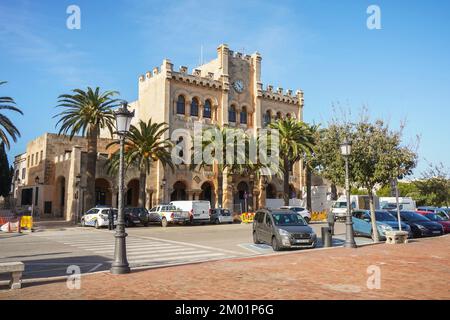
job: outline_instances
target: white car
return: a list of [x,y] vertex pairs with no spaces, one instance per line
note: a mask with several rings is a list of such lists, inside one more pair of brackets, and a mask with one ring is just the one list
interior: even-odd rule
[[300,214],[305,220],[308,224],[311,220],[311,213],[305,208],[297,206],[283,206],[279,208],[282,209],[287,210],[291,210],[293,211]]
[[332,212],[334,216],[336,221],[341,221],[345,220],[347,213],[347,202],[345,201],[339,200],[335,202],[334,202],[332,206],[331,211]]
[[81,218],[81,227],[89,226],[93,226],[97,229],[104,226],[108,226],[109,222],[108,217],[110,210],[113,210],[114,218],[114,225],[117,225],[118,210],[114,208],[106,207],[96,207],[87,211]]
[[209,213],[211,208],[209,201],[201,200],[190,200],[186,201],[174,201],[170,202],[170,205],[173,205],[185,212],[189,212],[191,223],[209,223],[210,219]]
[[183,211],[173,205],[158,205],[149,210],[149,223],[159,223],[163,227],[167,227],[169,223],[173,224],[178,223],[185,223],[190,221],[190,217],[188,211]]

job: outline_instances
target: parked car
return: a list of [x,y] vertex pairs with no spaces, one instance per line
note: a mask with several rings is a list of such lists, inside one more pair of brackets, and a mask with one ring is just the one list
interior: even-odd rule
[[217,224],[224,223],[233,223],[233,218],[231,213],[230,210],[221,208],[216,208],[214,209],[210,209],[210,222],[213,223]]
[[135,225],[140,224],[144,226],[148,226],[149,222],[149,214],[147,210],[148,209],[136,207],[127,207],[124,209],[124,213],[125,225],[126,227],[137,226]]
[[105,207],[101,206],[103,207],[98,207],[92,208],[85,213],[81,218],[81,226],[83,227],[88,226],[92,226],[96,228],[96,229],[100,228],[104,226],[108,226],[109,222],[108,217],[110,210],[113,210],[114,218],[114,225],[117,225],[117,220],[118,212],[116,208]]
[[450,219],[450,215],[447,209],[428,206],[422,206],[417,208],[417,211],[424,211],[436,213],[440,215],[444,218]]
[[167,227],[170,222],[172,224],[177,223],[186,223],[190,221],[190,217],[188,212],[180,209],[173,205],[167,205],[159,205],[152,208],[149,212],[149,223],[156,223],[161,224],[162,227]]
[[444,232],[445,233],[450,233],[450,220],[443,217],[437,213],[425,211],[417,211],[417,213],[422,215],[429,219],[430,220],[438,223],[443,226]]
[[210,221],[209,210],[211,209],[209,201],[201,200],[193,200],[189,201],[173,201],[169,204],[189,213],[190,217],[190,223],[206,223]]
[[[373,237],[370,210],[355,210],[352,212],[353,218],[353,227],[355,235]],[[375,212],[377,228],[380,240],[386,240],[386,231],[390,231],[399,230],[399,226],[398,221],[392,214],[387,211],[381,210],[376,210]],[[405,231],[409,233],[409,237],[412,237],[411,229],[410,226],[405,223],[401,222],[402,231]]]
[[444,234],[443,227],[439,223],[431,221],[431,220],[413,211],[400,211],[401,220],[410,226],[414,237],[419,237],[438,236]]
[[344,201],[338,200],[337,201],[333,203],[331,210],[331,211],[334,215],[336,221],[340,221],[345,220],[345,218],[347,214],[347,201],[343,200]]
[[305,208],[297,206],[283,206],[279,208],[282,210],[291,210],[295,212],[300,214],[304,219],[307,223],[309,223],[311,219],[311,213]]
[[274,251],[278,251],[284,248],[314,248],[316,245],[317,237],[312,228],[309,226],[301,215],[290,210],[273,210],[263,209],[256,212],[252,228],[254,244],[265,243],[271,245]]

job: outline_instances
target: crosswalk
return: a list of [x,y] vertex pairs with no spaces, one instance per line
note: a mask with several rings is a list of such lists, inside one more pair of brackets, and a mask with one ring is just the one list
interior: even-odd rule
[[[153,267],[176,264],[184,264],[203,261],[236,257],[238,254],[234,252],[222,249],[182,242],[149,237],[133,236],[128,236],[126,239],[127,258],[131,267],[151,266]],[[111,232],[88,230],[87,229],[74,231],[49,231],[33,234],[36,236],[60,243],[86,253],[86,255],[94,255],[106,257],[108,262],[113,261],[115,245],[115,240]]]

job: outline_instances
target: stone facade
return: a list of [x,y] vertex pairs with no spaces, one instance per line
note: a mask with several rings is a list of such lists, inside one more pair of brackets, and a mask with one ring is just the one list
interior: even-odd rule
[[[132,123],[136,124],[139,120],[168,123],[170,127],[165,137],[170,137],[177,143],[176,129],[183,128],[192,132],[194,123],[211,124],[241,128],[257,134],[259,129],[263,128],[271,121],[279,117],[294,117],[301,120],[303,115],[303,91],[284,90],[268,84],[264,90],[261,80],[261,54],[246,55],[230,50],[224,43],[217,48],[217,58],[190,71],[184,65],[176,71],[169,59],[163,60],[162,65],[138,77],[138,99],[130,103],[130,107],[136,111]],[[73,212],[89,208],[74,209],[79,204],[78,197],[83,192],[86,140],[77,136],[71,141],[65,138],[50,134],[46,134],[29,143],[26,154],[17,157],[16,170],[22,170],[24,156],[26,160],[26,177],[20,180],[21,187],[15,186],[17,199],[24,199],[19,193],[25,188],[33,188],[35,176],[39,176],[43,191],[36,205],[44,212],[50,211],[51,215],[64,217],[70,221]],[[185,165],[181,165],[173,172],[169,169],[164,169],[160,163],[155,163],[147,180],[147,207],[172,200],[210,199],[212,207],[217,206],[218,199],[217,172],[213,167],[199,171],[191,170]],[[257,181],[251,176],[234,176],[224,178],[224,197],[223,206],[237,211],[265,206],[266,198],[282,198],[282,181],[276,178],[272,179],[267,183],[261,179]],[[98,188],[97,201],[115,204],[117,191],[115,178],[110,177],[105,173],[102,165],[111,152],[104,148],[111,141],[107,132],[101,132],[98,149],[99,161],[97,174]],[[291,197],[300,199],[304,179],[301,162],[294,165],[290,179]],[[128,190],[134,190],[138,185],[138,173],[130,169],[127,179]],[[128,191],[128,204],[135,205],[136,195]],[[76,182],[77,175],[81,175],[81,183]]]

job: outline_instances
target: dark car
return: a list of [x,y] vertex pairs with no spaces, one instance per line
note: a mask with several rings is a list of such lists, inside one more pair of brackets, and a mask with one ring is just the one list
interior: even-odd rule
[[213,223],[217,224],[224,223],[233,223],[233,217],[230,211],[231,210],[220,208],[216,208],[214,209],[210,209],[210,222]]
[[445,233],[450,233],[450,220],[445,218],[438,214],[433,212],[423,211],[417,211],[417,213],[422,215],[429,219],[430,220],[438,223],[443,226],[444,232]]
[[134,226],[140,224],[144,226],[148,226],[149,222],[149,214],[147,210],[148,209],[136,207],[128,207],[124,209],[125,226],[129,227]]
[[417,213],[413,211],[401,211],[400,214],[401,220],[409,225],[414,238],[420,237],[439,236],[444,233],[443,228],[439,223],[432,221],[424,216]]
[[448,209],[444,208],[440,208],[428,206],[422,206],[417,208],[418,211],[422,211],[431,212],[435,213],[441,216],[445,219],[450,219],[450,215]]
[[316,245],[317,237],[313,230],[308,225],[302,216],[298,213],[288,210],[272,210],[264,209],[256,212],[253,224],[253,239],[255,244],[264,243],[271,245],[274,251],[278,251],[284,248],[314,248]]

